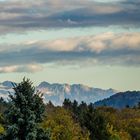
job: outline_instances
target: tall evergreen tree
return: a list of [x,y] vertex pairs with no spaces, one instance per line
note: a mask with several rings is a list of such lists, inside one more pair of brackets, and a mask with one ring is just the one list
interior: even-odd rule
[[109,140],[110,136],[110,135],[107,129],[107,123],[104,117],[97,109],[93,108],[93,104],[91,104],[88,106],[88,110],[83,114],[83,123],[85,127],[89,130],[90,134],[90,139],[93,140]]
[[71,103],[70,99],[66,99],[65,97],[63,104],[63,107],[67,109],[70,109],[71,111],[72,107],[72,101]]
[[14,88],[13,88],[15,92],[14,95],[10,95],[10,107],[9,107],[7,112],[6,113],[6,119],[8,120],[7,124],[8,123],[6,134],[4,138],[2,139],[11,140],[40,140],[40,139],[44,140],[48,140],[49,138],[47,134],[40,128],[39,129],[39,124],[42,120],[44,110],[45,112],[45,107],[43,103],[42,95],[39,92],[35,93],[35,89],[32,85],[32,83],[29,79],[25,79],[25,77],[22,82],[17,85],[14,85],[13,83]]

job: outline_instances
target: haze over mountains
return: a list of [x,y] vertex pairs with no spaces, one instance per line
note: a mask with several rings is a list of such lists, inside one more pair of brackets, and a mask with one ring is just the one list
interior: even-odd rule
[[[117,91],[112,89],[108,89],[106,90],[98,88],[95,88],[80,84],[75,84],[71,85],[67,84],[59,84],[57,83],[51,84],[47,82],[42,82],[35,88],[40,91],[44,94],[44,101],[46,102],[50,101],[49,100],[53,102],[53,104],[57,105],[61,105],[66,97],[67,98],[68,98],[73,101],[73,100],[77,100],[80,104],[81,101],[88,103],[92,102],[93,103],[99,100],[101,100],[117,93]],[[7,81],[0,83],[0,97],[2,97],[7,100],[9,92],[12,93],[13,93],[13,91],[11,81]]]

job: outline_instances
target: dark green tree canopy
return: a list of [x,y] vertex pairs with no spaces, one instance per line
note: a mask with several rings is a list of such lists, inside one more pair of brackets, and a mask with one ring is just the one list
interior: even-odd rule
[[[45,107],[43,102],[42,95],[41,93],[35,91],[35,89],[32,85],[32,83],[29,79],[25,79],[25,77],[22,82],[17,85],[14,85],[13,83],[14,88],[13,88],[15,92],[14,95],[11,95],[10,93],[10,106],[7,111],[6,114],[7,124],[8,122],[7,130],[5,138],[6,140],[10,139],[11,140],[36,140],[41,138],[45,140],[49,139],[48,138],[48,136],[40,129],[38,124],[42,121],[43,113],[45,111]],[[41,132],[42,135],[38,135],[38,132]]]

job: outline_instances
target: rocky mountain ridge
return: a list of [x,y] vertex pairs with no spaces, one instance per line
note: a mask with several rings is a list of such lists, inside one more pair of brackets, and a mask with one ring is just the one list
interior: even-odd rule
[[[47,82],[43,81],[45,82],[41,82],[35,89],[43,93],[44,97],[44,101],[47,102],[50,100],[51,101],[56,105],[61,105],[66,97],[67,98],[68,98],[73,101],[73,100],[77,100],[80,104],[81,101],[88,103],[92,102],[93,103],[99,100],[101,100],[117,93],[117,91],[112,89],[108,89],[106,90],[98,88],[95,88],[80,84],[72,84],[74,85],[66,84],[61,84],[57,83],[51,84]],[[13,93],[13,91],[11,81],[5,81],[1,83],[0,84],[0,97],[2,97],[7,100],[9,92],[12,93]]]

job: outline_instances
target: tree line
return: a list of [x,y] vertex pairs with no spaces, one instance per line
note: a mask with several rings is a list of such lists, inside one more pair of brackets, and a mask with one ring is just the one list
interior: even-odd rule
[[68,100],[70,99],[65,99],[62,106],[54,106],[52,102],[45,104],[43,102],[43,96],[40,92],[36,91],[32,83],[29,79],[24,78],[22,82],[17,85],[13,84],[15,94],[13,95],[9,94],[10,98],[8,102],[5,102],[1,97],[0,102],[0,139],[3,140],[140,140],[140,103],[133,108],[128,107],[120,110],[105,106],[99,107],[95,107],[92,103],[87,105],[84,101],[79,104],[76,100],[72,101]]

